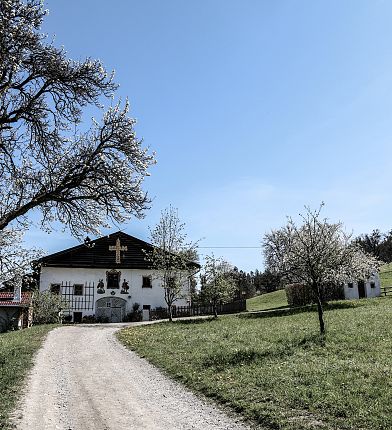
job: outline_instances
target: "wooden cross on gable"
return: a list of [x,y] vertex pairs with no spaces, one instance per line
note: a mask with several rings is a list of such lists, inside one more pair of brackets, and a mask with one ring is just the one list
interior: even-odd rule
[[118,237],[116,240],[116,245],[114,246],[109,246],[109,250],[111,251],[115,251],[116,253],[116,262],[117,264],[121,263],[121,251],[127,251],[127,246],[121,246],[120,240]]

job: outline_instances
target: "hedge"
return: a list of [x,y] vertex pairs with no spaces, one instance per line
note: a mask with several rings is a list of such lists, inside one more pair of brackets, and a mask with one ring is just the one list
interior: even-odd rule
[[[310,285],[309,286],[297,283],[285,285],[285,289],[288,303],[291,306],[302,306],[310,304],[316,303],[316,297]],[[322,303],[323,302],[345,299],[343,285],[326,284],[321,286],[320,290]]]

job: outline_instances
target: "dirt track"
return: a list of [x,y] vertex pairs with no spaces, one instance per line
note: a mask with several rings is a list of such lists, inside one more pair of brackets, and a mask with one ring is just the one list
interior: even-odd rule
[[208,402],[201,400],[178,384],[168,379],[158,370],[118,343],[113,335],[118,327],[102,325],[98,326],[84,326],[64,327],[52,330],[36,358],[36,363],[29,379],[27,393],[15,415],[15,424],[19,430],[83,430],[162,429],[166,430],[189,429],[228,429],[238,430],[248,428],[237,419],[231,418]]

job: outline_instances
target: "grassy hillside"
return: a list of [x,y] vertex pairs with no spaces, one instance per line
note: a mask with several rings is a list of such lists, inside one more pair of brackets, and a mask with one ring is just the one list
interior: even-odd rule
[[280,308],[288,306],[285,290],[279,290],[274,292],[273,292],[254,297],[250,299],[247,299],[247,311],[266,310]]
[[[281,308],[288,306],[285,290],[279,290],[274,292],[265,294],[251,298],[252,299],[247,299],[247,310],[250,311],[267,310]],[[385,265],[381,267],[380,272],[381,287],[392,286],[392,263]]]
[[316,312],[306,312],[289,315],[267,317],[263,314],[249,314],[221,317],[217,320],[187,321],[129,328],[120,332],[119,337],[126,345],[193,389],[216,399],[253,420],[265,429],[367,429],[378,430],[392,428],[392,415],[389,408],[392,403],[392,365],[389,357],[392,346],[392,298],[382,298],[340,302],[340,309],[326,310],[327,335],[325,341],[319,337]]
[[384,265],[380,270],[380,274],[381,286],[383,287],[392,286],[392,263],[391,263]]
[[17,400],[25,377],[33,362],[33,357],[35,353],[41,345],[47,334],[54,326],[45,325],[33,327],[28,329],[0,334],[0,429],[4,429],[8,428],[8,420],[9,414],[15,406]]

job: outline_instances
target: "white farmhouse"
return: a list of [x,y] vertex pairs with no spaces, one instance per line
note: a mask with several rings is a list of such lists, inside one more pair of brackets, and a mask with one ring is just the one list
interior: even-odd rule
[[356,281],[348,282],[344,284],[344,293],[345,299],[356,299],[377,297],[381,295],[381,283],[379,275],[376,271],[368,279]]
[[[93,315],[97,318],[103,318],[111,322],[121,322],[132,309],[133,304],[138,303],[143,311],[143,319],[149,319],[150,310],[159,307],[166,307],[162,283],[156,276],[145,256],[145,251],[152,250],[152,245],[122,232],[117,232],[90,242],[49,255],[39,260],[41,264],[39,285],[40,291],[50,290],[63,296],[69,307],[67,311],[74,322],[81,322],[84,316]],[[190,280],[183,284],[184,298],[175,302],[176,306],[187,306],[189,297]],[[195,271],[200,267],[197,263],[190,262]]]

